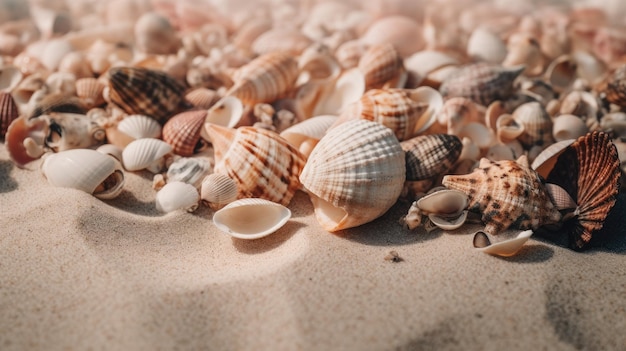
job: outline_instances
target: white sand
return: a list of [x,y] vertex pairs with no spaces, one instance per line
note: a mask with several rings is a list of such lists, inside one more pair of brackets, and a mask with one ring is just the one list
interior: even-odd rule
[[[409,204],[398,203],[383,219],[336,235],[325,232],[316,223],[308,197],[300,192],[289,205],[295,216],[276,234],[256,241],[241,241],[219,231],[211,222],[212,212],[204,206],[192,214],[180,212],[160,216],[154,208],[154,194],[149,177],[128,172],[126,189],[119,199],[107,203],[79,191],[51,187],[39,172],[14,168],[0,143],[0,350],[99,350],[211,349],[216,350],[307,350],[526,349],[575,350],[626,349],[626,241],[623,231],[608,242],[609,247],[578,253],[533,237],[518,255],[504,260],[473,250],[470,235],[478,228],[469,225],[453,233],[409,231],[397,224]],[[623,197],[618,201],[616,223],[622,227],[626,212]],[[405,261],[395,263],[384,259],[392,249]]]

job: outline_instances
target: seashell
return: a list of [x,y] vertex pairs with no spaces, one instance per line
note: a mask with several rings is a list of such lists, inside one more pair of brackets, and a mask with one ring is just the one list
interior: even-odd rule
[[443,52],[431,50],[421,50],[404,59],[404,67],[409,71],[414,73],[419,77],[425,77],[434,72],[442,68],[451,66],[455,67],[460,64],[459,60]]
[[488,29],[479,27],[474,30],[468,40],[466,49],[467,55],[476,61],[481,61],[496,64],[502,63],[507,55],[507,47],[503,40],[497,35]]
[[188,92],[185,96],[185,100],[196,108],[203,109],[209,109],[213,105],[219,100],[219,96],[215,90],[210,89],[202,87],[198,87]]
[[[478,161],[481,155],[481,151],[479,147],[471,139],[467,137],[463,137],[461,140],[463,147],[460,155],[458,160],[465,160]],[[458,174],[463,174],[462,172]]]
[[151,138],[142,138],[130,142],[123,150],[122,156],[124,168],[129,171],[137,171],[145,169],[153,173],[159,173],[163,167],[164,163],[164,157],[172,151],[172,147],[162,140]]
[[168,167],[167,174],[167,182],[178,181],[190,184],[194,186],[198,189],[200,189],[203,180],[208,174],[212,172],[213,166],[209,160],[205,158],[197,157],[190,158],[182,157],[177,159]]
[[243,24],[236,33],[233,34],[232,42],[237,48],[246,52],[251,50],[253,42],[255,41],[255,39],[272,28],[272,21],[264,18],[255,18],[250,21]]
[[58,71],[50,74],[46,79],[45,84],[47,88],[49,93],[59,93],[67,95],[76,95],[76,78],[73,74],[69,73],[59,72]]
[[[209,109],[205,120],[206,122],[230,128],[233,128],[241,122],[243,115],[244,107],[240,99],[233,96],[225,96],[218,101]],[[206,140],[210,140],[210,138],[205,135]]]
[[470,122],[475,122],[479,121],[480,114],[476,105],[473,101],[467,98],[459,97],[455,97],[446,100],[439,114],[437,115],[437,119],[440,125],[446,126],[449,134],[455,134],[459,132],[464,125]]
[[604,92],[606,96],[607,101],[613,104],[615,104],[621,107],[626,107],[626,63],[618,68],[608,77],[606,86]]
[[224,72],[211,67],[192,67],[187,70],[185,77],[187,84],[193,88],[198,88],[202,87],[216,90],[222,87],[231,87],[233,84],[232,79]]
[[454,75],[442,82],[440,91],[444,97],[466,97],[471,99],[475,102],[487,106],[492,102],[496,100],[506,100],[514,93],[513,82],[524,70],[524,66],[512,67],[506,67],[485,63],[468,64],[463,67]]
[[296,83],[300,85],[309,81],[319,81],[320,83],[329,82],[337,78],[341,72],[341,67],[339,63],[327,47],[319,43],[315,43],[304,50],[298,60],[298,66],[301,72]]
[[592,84],[597,84],[601,82],[605,77],[608,71],[607,65],[604,62],[594,55],[588,52],[582,51],[576,51],[571,54],[577,66],[577,76],[587,81]]
[[84,53],[77,51],[72,52],[68,53],[63,57],[59,63],[57,71],[60,72],[65,72],[73,74],[77,79],[86,78],[92,78],[94,73]]
[[456,135],[442,134],[427,135],[419,136],[400,142],[401,146],[405,153],[406,173],[406,180],[412,181],[433,178],[446,173],[450,171],[460,156],[463,146],[461,141]]
[[425,44],[422,35],[421,37],[422,30],[421,26],[413,19],[399,15],[383,17],[371,24],[360,40],[367,45],[370,46],[386,43],[391,43],[402,57],[407,57],[423,48]]
[[501,115],[498,118],[496,122],[496,135],[499,141],[503,143],[511,142],[519,137],[524,133],[525,129],[524,125],[518,124],[514,117],[510,114],[506,113]]
[[626,136],[626,113],[622,112],[612,112],[604,115],[600,121],[600,126],[603,131],[607,131],[611,132],[617,136],[621,138]]
[[420,210],[422,214],[428,215],[431,222],[440,228],[446,230],[453,230],[458,228],[463,225],[467,217],[468,198],[466,194],[456,190],[443,189],[427,195],[417,200],[417,206]]
[[402,58],[392,44],[388,43],[380,43],[382,44],[373,45],[369,47],[359,60],[358,67],[362,72],[365,78],[366,90],[383,88],[385,84],[391,81],[400,79],[401,74],[404,72],[403,62]]
[[0,66],[0,90],[10,92],[17,87],[22,80],[24,76],[17,66],[10,65]]
[[[358,68],[355,68],[344,71],[333,83],[323,82],[311,82],[300,87],[295,98],[299,107],[305,116],[336,115],[348,105],[359,100],[365,91],[365,78]],[[318,89],[320,84],[322,89]]]
[[404,152],[391,130],[377,123],[365,120],[354,120],[342,124],[331,130],[321,139],[311,154],[300,176],[300,181],[308,193],[314,206],[317,220],[325,230],[332,232],[361,225],[377,218],[386,212],[397,200],[402,190],[405,177],[405,163]]
[[546,183],[545,187],[549,194],[552,201],[555,205],[557,209],[561,211],[564,210],[576,209],[578,206],[573,198],[568,194],[566,190],[556,184]]
[[575,201],[578,205],[575,216],[564,223],[564,227],[568,230],[569,247],[575,250],[584,250],[591,245],[594,234],[601,229],[608,214],[615,204],[620,185],[620,162],[616,148],[607,134],[602,132],[593,132],[580,137],[559,155],[553,168],[546,178],[546,182],[555,184],[563,188]]
[[190,156],[200,151],[206,146],[206,142],[201,137],[201,132],[203,129],[206,117],[208,113],[206,110],[193,110],[180,113],[172,117],[164,124],[162,132],[164,141],[171,145],[174,153],[183,156]]
[[205,129],[213,145],[215,161],[214,172],[227,175],[236,181],[239,189],[239,198],[252,197],[265,199],[287,205],[300,186],[298,177],[305,163],[305,158],[300,152],[275,133],[267,130],[251,127],[241,127],[236,130],[207,123]]
[[229,90],[226,95],[234,96],[240,99],[244,104],[253,105],[257,103],[270,102],[283,97],[294,87],[298,74],[298,66],[297,62],[291,55],[281,52],[272,52],[258,57],[249,63],[240,68],[233,77],[235,83]]
[[32,19],[37,28],[44,38],[49,38],[59,36],[65,34],[71,30],[73,25],[71,15],[64,11],[55,11],[57,10],[35,5],[36,6],[31,6],[30,10]]
[[538,102],[529,102],[521,105],[513,111],[512,116],[517,124],[523,126],[524,132],[517,138],[525,148],[529,149],[533,146],[537,146],[544,147],[553,143],[554,141],[552,134],[553,123],[544,107]]
[[30,102],[33,106],[28,116],[31,118],[50,113],[56,112],[60,113],[85,114],[87,110],[78,97],[60,93],[47,94],[47,91],[44,97],[37,101],[31,97]]
[[18,167],[22,167],[42,156],[45,152],[44,147],[48,122],[46,120],[37,118],[29,120],[24,116],[21,116],[11,122],[5,135],[5,144],[10,158]]
[[80,78],[76,80],[75,85],[76,94],[79,98],[82,104],[88,109],[99,106],[103,105],[105,102],[103,94],[104,89],[105,85],[101,83],[98,79],[90,77]]
[[96,122],[85,115],[81,114],[52,112],[38,117],[47,121],[47,132],[45,141],[45,145],[56,152],[72,149],[88,148],[102,144],[106,136],[105,130],[99,126]]
[[17,105],[11,94],[5,91],[0,90],[0,139],[4,139],[10,124],[19,117],[19,113]]
[[179,210],[184,210],[191,213],[197,209],[200,198],[198,191],[193,185],[178,181],[174,181],[166,183],[156,194],[155,199],[156,209],[161,212],[167,213]]
[[121,193],[124,183],[124,174],[119,163],[112,158],[97,151],[88,149],[74,149],[47,155],[44,160],[41,168],[44,175],[50,184],[57,187],[74,188],[92,194],[101,199],[112,199]]
[[143,13],[135,23],[134,28],[134,36],[136,40],[136,46],[139,51],[148,54],[157,54],[162,55],[175,53],[181,45],[180,39],[178,38],[175,30],[167,18],[155,12]]
[[515,160],[515,155],[512,149],[508,146],[501,143],[490,146],[485,157],[492,161],[511,160]]
[[202,181],[201,186],[201,200],[214,210],[220,209],[226,205],[238,199],[238,189],[237,184],[233,179],[226,175],[217,173],[208,174]]
[[555,223],[561,220],[561,215],[550,199],[539,175],[529,167],[527,158],[523,156],[516,161],[507,160],[494,162],[485,158],[481,159],[478,169],[467,175],[444,175],[442,182],[445,187],[461,191],[469,196],[469,211],[479,211],[482,215],[482,220],[486,225],[484,232],[495,235],[510,227],[521,229],[536,229],[542,225]]
[[473,244],[476,249],[485,253],[498,256],[509,257],[515,255],[528,240],[532,236],[533,232],[532,230],[527,230],[520,232],[515,238],[500,241],[492,244],[486,232],[479,231],[474,235]]
[[458,133],[458,137],[462,139],[467,138],[471,140],[478,148],[483,149],[489,148],[494,143],[495,137],[492,131],[483,124],[476,122],[470,122],[463,126]]
[[178,110],[183,100],[184,87],[175,80],[163,72],[141,68],[125,67],[113,67],[108,70],[109,88],[109,97],[112,103],[118,106],[128,114],[143,114],[154,118],[162,124]]
[[283,205],[263,199],[249,198],[234,201],[230,203],[213,215],[213,222],[219,229],[236,238],[249,240],[261,238],[271,234],[280,229],[291,218],[291,211]]
[[257,55],[263,55],[278,52],[283,52],[290,55],[297,56],[301,54],[313,42],[307,36],[297,31],[290,31],[283,28],[275,28],[267,31],[257,37],[253,42],[251,46],[252,52]]
[[560,114],[572,114],[581,117],[586,120],[593,120],[597,118],[600,108],[598,100],[590,92],[582,91],[572,91],[565,95],[561,103],[559,111]]
[[359,40],[349,40],[342,44],[337,48],[335,52],[335,56],[340,64],[344,69],[349,69],[357,67],[358,63],[360,59],[368,49],[368,45]]
[[322,115],[307,119],[288,128],[281,132],[280,136],[286,140],[291,145],[302,153],[305,157],[309,156],[315,146],[334,122],[335,122],[338,116],[328,115]]
[[555,91],[561,93],[570,89],[577,77],[577,64],[571,55],[562,55],[553,60],[546,69],[545,76],[546,80],[552,87]]
[[564,114],[556,117],[553,121],[553,135],[555,140],[559,141],[571,139],[575,139],[584,135],[588,133],[589,129],[583,119],[577,116],[570,114]]
[[127,135],[133,139],[150,138],[160,138],[162,130],[162,128],[156,120],[147,116],[138,114],[128,115],[117,124],[117,129],[121,132]]
[[553,168],[559,155],[570,145],[576,140],[574,139],[569,139],[556,142],[543,149],[539,155],[537,155],[532,163],[531,167],[542,177],[545,179]]
[[122,149],[112,144],[104,144],[100,146],[95,150],[103,154],[110,156],[114,158],[119,162],[121,163],[122,161]]
[[523,73],[528,76],[536,76],[542,73],[544,68],[544,63],[543,54],[541,50],[540,43],[530,35],[525,33],[518,33],[508,39],[507,47],[508,51],[507,55],[502,63],[502,67],[518,67],[520,64],[525,66]]

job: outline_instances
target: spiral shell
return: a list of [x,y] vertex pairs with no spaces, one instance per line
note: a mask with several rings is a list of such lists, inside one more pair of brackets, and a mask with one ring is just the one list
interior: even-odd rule
[[163,127],[163,140],[172,146],[174,153],[183,156],[190,156],[204,148],[206,144],[201,137],[201,134],[207,114],[207,110],[198,110],[194,111],[188,111],[180,113],[170,118]]
[[128,144],[122,153],[123,164],[125,169],[129,171],[138,171],[143,169],[147,169],[154,173],[158,173],[163,166],[164,162],[163,157],[172,151],[172,147],[162,140],[151,138],[144,138],[135,140]]
[[233,179],[226,175],[217,173],[208,174],[202,181],[201,188],[201,198],[204,203],[208,204],[208,206],[215,210],[219,209],[228,204],[238,199],[238,189],[237,184]]
[[456,135],[442,134],[433,134],[431,135],[418,136],[401,142],[401,146],[405,153],[406,163],[406,180],[412,181],[428,179],[444,174],[451,170],[453,166],[459,158],[463,147],[460,139]]

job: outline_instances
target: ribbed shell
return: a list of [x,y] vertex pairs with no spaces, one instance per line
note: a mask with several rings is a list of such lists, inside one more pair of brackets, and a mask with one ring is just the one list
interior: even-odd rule
[[239,198],[247,198],[251,197],[267,199],[287,206],[295,193],[300,187],[298,177],[306,161],[302,154],[275,133],[267,130],[251,127],[242,127],[235,130],[211,124],[205,127],[213,145],[216,164],[213,172],[227,175],[236,181],[239,189]]
[[272,52],[258,57],[238,70],[233,78],[235,83],[227,93],[227,95],[232,95],[239,98],[244,104],[253,105],[257,103],[270,102],[285,96],[294,87],[298,74],[298,67],[296,59],[292,56],[283,52]]
[[89,109],[94,107],[99,106],[105,103],[103,92],[105,85],[101,83],[98,79],[91,77],[77,79],[75,85],[76,90],[76,94],[84,105]]
[[200,136],[207,114],[207,110],[195,110],[180,113],[170,118],[163,127],[163,140],[172,146],[174,153],[183,156],[190,156],[203,147],[204,143]]
[[607,85],[605,91],[606,95],[606,99],[611,103],[618,105],[622,107],[626,107],[626,64],[620,67],[609,77],[607,81]]
[[331,129],[349,120],[360,119],[374,121],[391,129],[399,140],[404,140],[413,137],[417,128],[424,123],[420,120],[428,108],[428,104],[424,102],[411,99],[410,90],[396,89],[372,89],[365,93],[360,100],[349,105],[342,113]]
[[207,203],[212,209],[218,209],[238,199],[238,189],[237,184],[233,179],[226,175],[217,173],[212,173],[203,179],[201,187],[201,197],[202,201]]
[[130,171],[138,171],[147,168],[167,154],[172,150],[171,146],[162,140],[150,138],[146,138],[133,141],[126,146],[122,153],[124,168]]
[[431,135],[418,136],[401,142],[402,149],[405,151],[406,167],[406,179],[410,181],[422,180],[432,178],[449,172],[460,156],[463,146],[461,141],[456,135],[442,134],[433,134]]
[[524,132],[517,138],[527,150],[528,149],[535,145],[544,147],[553,143],[554,143],[554,138],[552,133],[553,129],[553,123],[545,109],[539,102],[530,102],[522,105],[515,109],[512,116],[516,123],[524,127]]
[[4,139],[6,133],[8,128],[12,121],[19,117],[19,113],[18,108],[13,98],[10,93],[4,91],[0,91],[0,139]]
[[469,204],[468,209],[482,213],[482,221],[486,224],[485,232],[495,235],[510,227],[520,229],[536,229],[542,225],[559,222],[562,216],[551,201],[539,175],[529,167],[527,160],[525,156],[516,161],[506,160],[494,162],[485,158],[481,159],[479,167],[471,173],[466,175],[448,175],[443,178],[442,184],[451,189],[459,190],[467,194],[469,198]]
[[440,90],[442,94],[447,97],[467,97],[480,104],[487,106],[492,102],[496,100],[506,100],[514,93],[513,82],[522,72],[525,67],[514,67],[506,68],[499,65],[484,63],[477,63],[465,66],[456,73],[444,81],[441,85]]
[[357,120],[347,122],[329,131],[319,142],[309,157],[300,177],[301,182],[311,197],[314,206],[317,219],[324,229],[331,232],[358,226],[376,219],[387,211],[397,200],[402,190],[405,178],[405,169],[404,152],[391,130],[377,123],[365,120]]
[[190,91],[185,95],[185,99],[196,108],[203,109],[208,109],[219,100],[219,96],[216,91],[208,88],[200,87]]
[[148,138],[158,138],[161,136],[162,128],[160,124],[154,119],[144,115],[129,115],[117,124],[117,129],[127,135],[135,139]]
[[403,59],[391,43],[384,43],[369,47],[368,49],[359,60],[358,67],[365,76],[366,90],[376,88],[382,88],[384,84],[397,77],[403,69]]
[[162,124],[177,111],[183,100],[184,87],[173,78],[163,72],[159,71],[142,68],[128,67],[114,67],[109,69],[108,73],[109,83],[109,97],[112,102],[129,114],[143,114],[154,118]]
[[565,224],[569,231],[569,247],[575,250],[582,250],[588,248],[595,232],[602,228],[605,219],[615,203],[620,185],[620,173],[618,153],[608,134],[601,132],[592,132],[578,139],[559,155],[554,167],[547,178],[547,182],[556,184],[565,189],[578,205],[579,214]]

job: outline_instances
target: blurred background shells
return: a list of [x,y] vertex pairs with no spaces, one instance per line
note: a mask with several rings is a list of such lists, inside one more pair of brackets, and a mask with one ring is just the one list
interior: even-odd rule
[[460,156],[463,146],[460,139],[456,135],[442,134],[434,134],[430,135],[418,136],[401,142],[401,146],[405,153],[406,161],[406,180],[422,180],[435,177],[449,172]]

